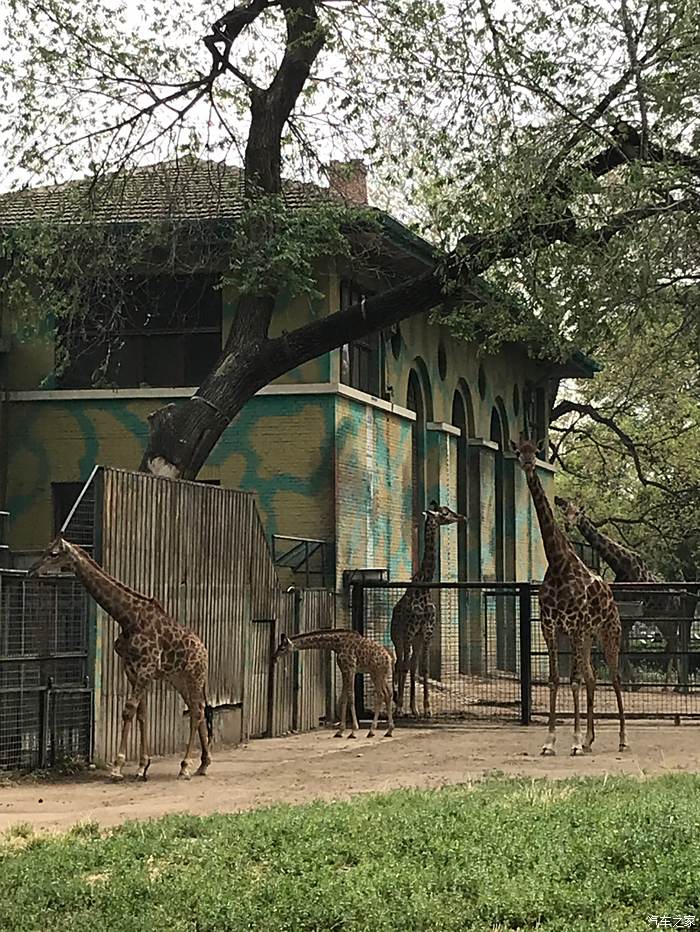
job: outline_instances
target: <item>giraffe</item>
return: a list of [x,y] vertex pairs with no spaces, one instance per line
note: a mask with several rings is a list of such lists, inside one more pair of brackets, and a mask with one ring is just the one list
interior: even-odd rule
[[[415,682],[416,667],[420,659],[420,674],[423,680],[423,710],[426,717],[431,715],[429,696],[428,673],[428,653],[433,634],[436,618],[436,609],[428,589],[409,586],[394,607],[392,614],[390,633],[396,652],[396,715],[402,714],[406,674],[410,669],[410,711],[417,717]],[[440,506],[434,499],[425,513],[424,548],[422,560],[418,572],[413,575],[412,582],[432,582],[435,572],[437,543],[439,527],[467,520],[464,516],[445,506]]]
[[335,651],[336,661],[342,676],[340,725],[334,737],[341,738],[347,721],[347,708],[349,700],[352,723],[352,728],[348,738],[354,739],[356,731],[359,727],[356,715],[354,696],[355,673],[368,673],[372,678],[376,695],[374,718],[367,737],[375,737],[381,703],[385,703],[387,713],[388,727],[384,737],[391,737],[393,732],[392,697],[391,681],[393,658],[386,648],[354,631],[346,629],[318,629],[291,636],[282,633],[280,643],[273,656],[273,663],[280,657],[298,650],[317,649]]
[[[583,536],[597,551],[615,573],[615,582],[637,582],[660,583],[665,582],[652,572],[639,553],[623,545],[601,532],[586,515],[583,508],[561,497],[555,497],[555,502],[562,512],[567,530],[577,527]],[[654,593],[642,594],[644,617],[651,619],[664,638],[669,655],[664,689],[668,688],[672,672],[675,668],[679,684],[685,678],[677,654],[679,638],[679,626],[687,625],[687,642],[695,609],[694,598],[691,618],[682,618],[688,593],[678,592],[672,594]],[[622,621],[623,645],[628,643],[630,631],[634,623],[633,618]],[[616,597],[618,601],[635,601],[639,599],[639,592],[619,592]]]
[[139,724],[140,750],[138,777],[145,781],[151,760],[146,731],[147,690],[153,680],[165,679],[177,690],[187,705],[190,715],[190,736],[178,776],[184,779],[190,779],[191,754],[195,737],[198,732],[201,745],[201,763],[195,775],[204,776],[211,762],[209,743],[212,733],[212,710],[207,702],[205,689],[208,664],[207,650],[198,635],[171,618],[157,601],[128,587],[108,574],[79,547],[59,535],[30,569],[29,577],[64,568],[72,571],[97,603],[116,621],[121,630],[113,648],[123,662],[130,689],[122,716],[123,722],[119,749],[110,775],[115,781],[122,780],[129,732],[135,715]]
[[[537,455],[542,446],[522,438],[518,444],[510,443],[524,472],[535,507],[542,536],[548,567],[539,590],[540,618],[542,632],[548,648],[550,699],[548,735],[540,753],[544,755],[554,755],[557,693],[559,683],[557,637],[559,630],[569,635],[572,647],[571,682],[574,708],[574,738],[571,752],[573,756],[590,751],[595,736],[593,710],[594,705],[595,677],[591,661],[591,642],[596,634],[602,644],[616,697],[619,716],[619,750],[626,748],[625,723],[619,669],[618,665],[621,630],[619,613],[609,585],[585,566],[558,525],[537,473]],[[579,697],[582,673],[586,685],[587,703],[587,728],[585,740],[581,741]]]

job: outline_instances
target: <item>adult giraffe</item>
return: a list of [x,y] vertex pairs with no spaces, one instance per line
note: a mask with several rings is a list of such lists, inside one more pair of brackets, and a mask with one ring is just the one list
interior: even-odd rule
[[[559,682],[557,642],[557,634],[561,631],[568,635],[572,646],[571,682],[574,708],[574,739],[570,754],[577,755],[590,751],[594,738],[594,707],[595,677],[591,661],[592,639],[596,634],[601,641],[616,697],[619,715],[619,750],[626,748],[625,723],[619,669],[619,655],[621,631],[620,617],[610,587],[580,560],[562,529],[558,525],[537,473],[538,455],[541,446],[523,438],[518,444],[510,443],[524,472],[537,514],[548,566],[539,593],[541,629],[548,648],[550,673],[550,702],[548,736],[542,748],[542,755],[555,754],[556,701]],[[586,685],[587,703],[587,728],[585,742],[581,740],[579,695],[582,674]]]
[[201,763],[195,774],[204,777],[211,762],[209,743],[212,732],[211,707],[207,704],[205,690],[208,665],[208,655],[205,645],[195,633],[171,618],[157,601],[128,587],[108,574],[78,546],[59,535],[29,570],[30,577],[64,568],[72,571],[94,599],[117,623],[121,630],[113,649],[122,659],[130,690],[122,716],[123,722],[120,744],[111,774],[113,780],[122,780],[129,732],[133,718],[137,718],[140,735],[139,778],[146,780],[151,760],[146,731],[146,712],[147,690],[153,680],[166,679],[180,693],[190,712],[190,736],[178,777],[190,779],[190,757],[197,733],[201,744]]
[[[393,608],[390,633],[396,652],[396,675],[395,679],[397,716],[402,714],[406,674],[410,669],[410,711],[417,717],[415,686],[416,667],[420,659],[420,673],[423,679],[423,710],[426,717],[431,715],[429,696],[428,673],[428,653],[434,630],[436,618],[436,607],[427,588],[410,586]],[[412,578],[412,583],[433,581],[435,570],[438,532],[440,527],[466,520],[464,516],[432,500],[429,508],[425,513],[424,548],[422,560],[418,571]]]
[[[666,648],[669,652],[664,690],[670,686],[671,672],[675,669],[679,686],[687,686],[687,670],[678,657],[679,638],[687,647],[694,617],[696,600],[691,593],[677,590],[673,592],[654,591],[650,592],[618,592],[617,601],[643,601],[643,616],[657,627],[666,643]],[[632,582],[663,583],[664,581],[652,571],[638,552],[621,544],[599,530],[586,515],[583,508],[564,498],[555,497],[555,503],[562,512],[567,530],[577,528],[588,542],[600,555],[615,574],[615,582]],[[627,644],[634,619],[623,621],[623,644]]]

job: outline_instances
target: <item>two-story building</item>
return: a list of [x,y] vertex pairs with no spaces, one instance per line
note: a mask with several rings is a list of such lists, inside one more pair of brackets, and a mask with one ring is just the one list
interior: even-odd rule
[[[342,591],[348,570],[382,568],[391,579],[408,579],[420,560],[422,512],[432,497],[467,515],[467,523],[443,531],[439,556],[440,579],[541,579],[544,562],[537,523],[523,476],[508,448],[524,428],[546,438],[548,386],[552,378],[593,375],[591,362],[578,356],[566,365],[534,359],[523,344],[510,344],[491,356],[454,337],[448,329],[421,313],[390,329],[329,352],[263,388],[225,432],[200,475],[200,480],[254,491],[277,562],[301,584],[324,585]],[[19,339],[11,307],[2,307],[0,502],[10,514],[10,543],[15,553],[40,549],[58,529],[95,464],[137,468],[147,438],[147,415],[162,404],[190,396],[215,360],[236,307],[232,289],[219,287],[220,269],[188,272],[184,267],[167,274],[114,270],[129,282],[123,311],[110,321],[109,294],[82,325],[70,328],[62,321],[31,340]],[[188,161],[137,170],[115,204],[104,205],[102,223],[136,224],[180,217],[185,222],[225,224],[240,211],[240,171],[212,163]],[[357,246],[352,260],[329,260],[318,272],[319,301],[295,300],[279,306],[273,325],[277,334],[428,268],[435,262],[434,249],[393,217],[377,212],[382,235]],[[15,226],[34,220],[66,222],[80,184],[5,195],[0,201],[0,226]],[[479,619],[460,618],[460,637],[453,642],[444,631],[434,647],[442,668],[477,669],[480,655]],[[363,167],[354,163],[354,175],[334,175],[338,192],[359,201],[367,200]],[[541,474],[548,484],[553,469],[542,459]],[[309,186],[294,186],[293,197],[307,197]]]

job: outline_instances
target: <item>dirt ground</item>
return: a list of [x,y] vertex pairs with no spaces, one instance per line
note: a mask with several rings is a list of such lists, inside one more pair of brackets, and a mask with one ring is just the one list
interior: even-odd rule
[[538,752],[546,730],[541,725],[524,728],[515,726],[399,727],[391,739],[335,739],[330,729],[275,739],[259,740],[235,749],[213,749],[214,760],[208,777],[177,781],[178,757],[155,759],[146,784],[128,778],[121,784],[111,784],[106,772],[96,771],[52,782],[26,778],[17,782],[0,782],[0,831],[21,822],[30,822],[36,829],[63,830],[80,821],[93,820],[108,827],[131,819],[152,818],[175,812],[207,813],[236,811],[277,803],[299,803],[315,799],[342,799],[358,793],[379,792],[401,787],[430,788],[472,781],[490,773],[553,778],[581,775],[629,774],[648,776],[672,772],[700,772],[700,725],[649,725],[631,722],[628,730],[629,751],[618,753],[615,723],[598,725],[593,755],[570,758],[570,724],[558,728],[558,756],[543,758]]

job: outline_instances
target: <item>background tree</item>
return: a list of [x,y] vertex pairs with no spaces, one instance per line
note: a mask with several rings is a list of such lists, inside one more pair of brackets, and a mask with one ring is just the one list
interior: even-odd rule
[[[414,313],[440,309],[457,333],[492,348],[504,340],[531,338],[550,355],[618,336],[623,302],[610,303],[605,296],[618,279],[639,277],[658,257],[684,275],[696,269],[698,185],[697,132],[700,19],[697,1],[568,4],[557,0],[527,0],[508,10],[492,0],[425,2],[412,0],[248,0],[220,10],[219,18],[206,30],[199,0],[178,0],[136,8],[118,3],[94,7],[79,0],[14,0],[5,21],[5,150],[16,172],[58,177],[88,169],[95,177],[89,207],[104,189],[104,176],[171,153],[236,157],[244,166],[245,209],[238,244],[255,262],[256,275],[241,276],[239,263],[226,274],[241,287],[238,311],[220,359],[192,399],[154,413],[143,469],[194,478],[222,432],[253,393],[278,375],[319,354]],[[444,250],[436,269],[354,306],[272,339],[268,333],[273,309],[283,284],[278,273],[294,225],[282,194],[282,176],[318,179],[329,154],[348,150],[371,159],[384,203],[409,205],[405,213]],[[328,222],[322,208],[306,216],[320,253],[323,239],[332,254],[348,218]],[[646,303],[636,316],[640,332],[665,320],[666,304]],[[11,236],[5,250],[15,263],[6,279],[16,291],[26,265],[15,260],[19,245]],[[294,257],[286,264],[293,281],[301,275]]]
[[552,428],[556,458],[562,470],[556,482],[564,494],[583,504],[592,520],[606,532],[642,552],[653,567],[667,578],[699,579],[700,573],[700,460],[697,453],[700,434],[700,302],[694,286],[665,283],[651,298],[666,305],[663,312],[641,332],[631,311],[623,332],[598,351],[605,368],[593,382],[578,385],[575,392],[560,400],[553,413],[556,419]]

